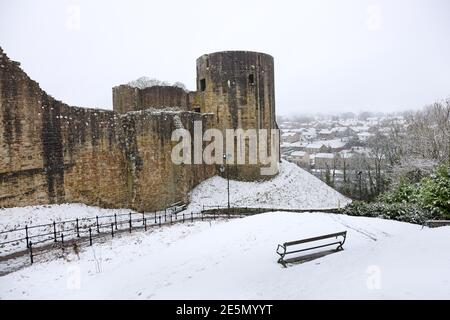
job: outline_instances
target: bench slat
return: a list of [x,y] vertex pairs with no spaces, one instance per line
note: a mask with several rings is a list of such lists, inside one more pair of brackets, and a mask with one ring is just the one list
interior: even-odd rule
[[310,238],[295,241],[287,242],[286,242],[282,245],[287,246],[288,246],[300,244],[308,242],[316,241],[339,236],[344,236],[346,235],[346,231],[343,232],[335,233],[321,236]]
[[286,252],[285,255],[290,254],[306,251],[315,249],[330,246],[336,244],[340,244],[342,243],[338,241],[338,242],[329,243],[322,245],[317,246],[293,251]]

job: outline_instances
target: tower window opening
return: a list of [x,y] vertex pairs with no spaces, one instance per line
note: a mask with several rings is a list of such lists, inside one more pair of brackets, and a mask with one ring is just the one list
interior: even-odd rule
[[200,89],[201,91],[205,91],[206,89],[206,79],[201,79],[200,82]]
[[254,74],[250,74],[248,77],[249,84],[254,84]]

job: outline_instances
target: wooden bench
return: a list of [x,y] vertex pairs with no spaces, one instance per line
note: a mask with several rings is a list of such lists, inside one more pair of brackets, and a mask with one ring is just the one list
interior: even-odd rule
[[[278,259],[278,263],[282,264],[285,268],[287,263],[305,260],[305,256],[297,256],[287,259],[285,257],[292,254],[306,251],[325,247],[334,245],[338,245],[334,251],[338,251],[343,250],[343,245],[346,239],[346,235],[347,231],[342,232],[334,233],[311,238],[282,243],[282,245],[279,244],[276,251],[280,258]],[[297,249],[294,247],[307,243],[316,242],[322,240],[329,239],[334,237],[336,240],[324,244],[320,244],[310,247]],[[338,240],[341,236],[343,240]],[[287,251],[290,247],[291,251]]]

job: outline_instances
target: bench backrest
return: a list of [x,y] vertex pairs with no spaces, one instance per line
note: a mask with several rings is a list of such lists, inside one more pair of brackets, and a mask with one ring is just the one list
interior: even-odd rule
[[334,233],[310,238],[299,240],[294,241],[286,242],[283,244],[285,247],[289,246],[296,245],[309,242],[317,241],[325,239],[330,238],[341,236],[346,236],[347,231],[343,231],[343,232]]

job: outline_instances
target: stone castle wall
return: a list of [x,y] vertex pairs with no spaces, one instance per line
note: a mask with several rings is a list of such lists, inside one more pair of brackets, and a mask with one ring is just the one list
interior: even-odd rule
[[177,107],[182,110],[189,111],[191,110],[190,93],[181,88],[172,86],[155,86],[142,89],[136,88],[126,85],[121,85],[113,88],[113,110],[119,113],[125,113],[131,111],[143,110],[149,108]]
[[153,210],[162,208],[180,200],[186,200],[188,191],[200,182],[215,174],[215,167],[205,165],[174,165],[171,160],[171,148],[176,142],[171,141],[172,130],[181,126],[192,131],[194,119],[202,121],[205,129],[212,126],[214,115],[189,112],[156,112],[144,111],[126,114],[111,111],[71,107],[49,96],[21,70],[19,64],[10,60],[0,48],[0,207],[6,207],[71,202],[78,202],[105,207],[126,207],[138,210]]

